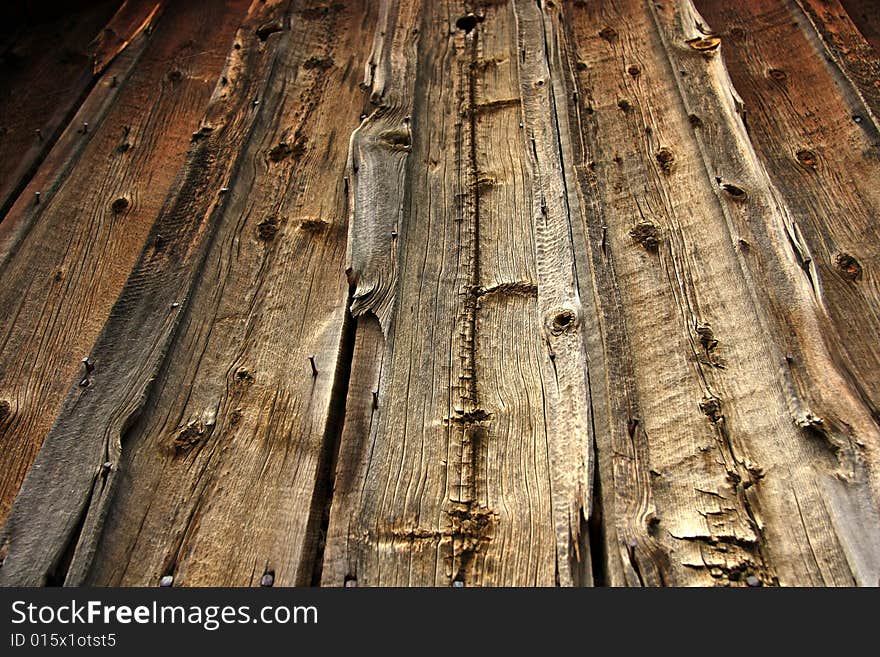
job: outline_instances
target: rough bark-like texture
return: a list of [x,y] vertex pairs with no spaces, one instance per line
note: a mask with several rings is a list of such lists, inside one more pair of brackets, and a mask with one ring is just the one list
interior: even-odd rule
[[[880,578],[880,289],[877,282],[880,142],[880,13],[864,0],[362,1],[128,0],[54,14],[32,29],[20,15],[0,34],[0,137],[15,156],[0,163],[0,442],[0,584],[439,586],[727,586],[876,585]],[[61,26],[66,39],[56,52],[44,45]],[[65,93],[45,93],[64,76]]]

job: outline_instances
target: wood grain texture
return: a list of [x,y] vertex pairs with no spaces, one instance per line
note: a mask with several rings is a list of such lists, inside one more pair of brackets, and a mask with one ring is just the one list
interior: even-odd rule
[[[876,507],[875,459],[870,446],[876,443],[877,426],[852,387],[825,337],[827,326],[815,267],[798,218],[787,206],[754,149],[742,117],[744,109],[716,49],[699,50],[715,42],[709,28],[691,4],[683,3],[653,11],[686,106],[705,126],[695,131],[707,172],[717,180],[716,192],[731,235],[736,239],[746,279],[760,317],[773,341],[767,352],[785,399],[787,413],[776,416],[791,422],[796,432],[773,433],[781,448],[770,450],[766,440],[750,440],[749,447],[764,476],[750,494],[759,495],[769,550],[773,550],[781,584],[826,583],[830,584],[869,583],[876,578],[876,543],[853,524],[854,517],[873,517]],[[725,117],[717,129],[705,117]],[[770,475],[773,469],[786,474],[774,483]]]
[[125,436],[120,466],[121,478],[88,582],[101,585],[157,585],[163,576],[173,576],[175,585],[257,586],[268,576],[275,586],[311,584],[326,500],[320,483],[330,475],[329,452],[334,449],[340,409],[335,407],[337,370],[349,367],[344,346],[349,290],[344,271],[347,212],[343,177],[351,132],[357,127],[362,108],[350,100],[357,95],[377,18],[367,3],[355,3],[320,14],[310,12],[308,3],[294,3],[291,14],[269,38],[284,45],[259,101],[264,113],[243,150],[230,203],[213,219],[215,235],[180,329],[139,421]]
[[[76,215],[65,222],[65,212],[78,206],[52,198],[62,212],[31,230],[27,239],[38,249],[53,236],[60,262],[44,257],[48,271],[36,280],[67,295],[62,303],[40,296],[29,282],[36,271],[19,250],[22,276],[7,266],[3,278],[18,285],[4,288],[6,313],[17,318],[5,335],[4,348],[23,357],[16,340],[37,350],[51,335],[46,325],[81,344],[43,350],[67,376],[54,375],[56,404],[69,392],[3,528],[2,541],[7,555],[0,573],[1,582],[39,585],[51,580],[82,582],[115,483],[121,437],[142,405],[146,389],[159,363],[201,261],[213,211],[226,199],[218,192],[228,178],[239,144],[249,132],[256,111],[250,101],[229,92],[234,83],[248,95],[260,83],[241,73],[249,65],[269,59],[265,47],[237,48],[226,63],[226,84],[219,82],[186,166],[169,200],[161,207],[164,192],[157,176],[164,176],[167,190],[190,139],[188,133],[198,114],[176,125],[178,132],[169,131],[162,116],[206,101],[245,3],[238,4],[239,12],[224,12],[225,21],[205,23],[195,19],[201,7],[180,5],[163,16],[166,38],[156,39],[152,55],[164,65],[143,67],[143,85],[126,84],[133,90],[127,106],[117,101],[115,122],[105,119],[101,140],[93,141],[108,172],[100,177],[83,165],[75,170],[85,181],[69,180],[66,187],[76,193],[89,180],[101,187],[85,197],[84,226],[68,238],[70,243],[58,242],[58,230],[77,228]],[[29,415],[45,421],[45,404],[26,405],[34,393],[10,395],[17,405],[4,424],[21,427],[18,441],[6,431],[10,444],[22,450],[39,446],[40,430],[24,423]],[[127,249],[111,238],[113,227],[126,227]],[[25,377],[6,378],[39,392],[44,388]],[[128,281],[124,280],[149,232],[150,238]],[[81,367],[79,353],[88,356],[90,367],[74,378],[74,370]],[[16,360],[16,368],[39,372],[32,361]],[[249,16],[254,22],[277,7],[269,5]],[[117,288],[90,290],[91,285],[113,281]],[[126,282],[112,311],[110,305],[122,283]],[[23,302],[36,308],[26,315],[19,307]],[[196,51],[214,55],[192,61]],[[74,317],[54,317],[58,312],[75,313]],[[138,216],[142,222],[139,232],[133,229]],[[197,45],[200,39],[207,48],[202,52]],[[108,179],[117,183],[105,190]],[[70,245],[82,245],[71,253]],[[130,122],[140,115],[142,123]]]
[[875,53],[880,53],[880,7],[872,0],[841,0],[841,4],[845,9],[850,19],[864,37],[871,45],[874,49]]
[[[11,233],[0,267],[5,282],[0,295],[0,307],[10,320],[4,323],[0,362],[0,398],[8,401],[10,412],[2,419],[2,516],[6,513],[72,382],[83,379],[81,359],[87,356],[144,243],[184,157],[192,134],[206,106],[238,21],[232,10],[224,21],[207,25],[194,20],[196,9],[179,8],[167,14],[147,43],[140,44],[107,70],[118,77],[103,80],[82,106],[76,123],[71,124],[4,223]],[[27,193],[35,187],[41,191],[39,205]]]
[[125,0],[107,24],[93,40],[90,45],[93,73],[97,75],[103,72],[114,58],[123,51],[143,32],[149,29],[156,20],[164,7],[165,3],[161,0]]
[[[569,218],[550,94],[536,79],[547,81],[543,28],[531,5],[492,4],[470,14],[464,5],[422,6],[414,112],[413,149],[409,164],[410,201],[406,207],[396,297],[398,309],[386,330],[380,333],[372,319],[359,319],[351,382],[324,563],[324,584],[470,585],[589,583],[588,540],[581,527],[589,510],[591,449],[589,441],[583,347],[568,232]],[[519,52],[526,52],[528,66],[523,68]]]
[[[92,44],[96,76],[16,191],[0,229],[0,350],[0,472],[5,513],[28,472],[0,536],[0,584],[327,586],[875,586],[880,579],[880,301],[876,217],[880,209],[880,61],[877,8],[861,0],[615,0],[611,2],[540,0],[351,0],[201,0],[191,3],[127,0]],[[0,53],[24,37],[15,29],[0,33]],[[0,124],[28,112],[0,106]]]
[[[872,529],[856,529],[855,517],[878,517],[876,436],[878,431],[878,353],[874,341],[865,341],[862,336],[878,331],[878,291],[873,269],[878,259],[874,221],[878,201],[875,187],[868,182],[877,175],[877,150],[880,140],[871,105],[876,86],[864,77],[878,78],[863,67],[854,69],[855,54],[867,58],[870,49],[859,37],[839,6],[818,10],[811,4],[781,8],[756,2],[748,11],[721,12],[714,5],[706,18],[727,29],[732,47],[726,58],[733,82],[743,98],[751,141],[793,220],[791,246],[812,288],[812,303],[802,311],[813,314],[824,343],[821,348],[806,348],[803,362],[790,356],[793,382],[812,416],[799,422],[825,434],[837,456],[849,492],[829,492],[832,507],[842,502],[847,509],[835,508],[830,512],[844,537],[844,550],[859,583],[871,583],[878,573],[878,534]],[[831,27],[846,38],[846,47],[827,42],[822,34]],[[813,57],[817,40],[830,49],[826,58]],[[819,94],[807,91],[813,84],[832,92]],[[789,312],[782,317],[786,325],[795,320]],[[812,22],[821,18],[832,26]]]

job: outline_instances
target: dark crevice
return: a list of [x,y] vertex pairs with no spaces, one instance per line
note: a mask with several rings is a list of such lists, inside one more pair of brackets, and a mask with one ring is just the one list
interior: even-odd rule
[[596,433],[595,418],[591,380],[589,370],[586,375],[589,396],[591,432],[593,438],[591,442],[593,463],[593,472],[591,508],[586,529],[588,535],[593,587],[608,586],[608,567],[606,545],[606,536],[602,504],[603,500]]
[[[461,302],[461,310],[455,325],[461,326],[458,348],[462,371],[466,378],[461,385],[460,401],[463,411],[459,419],[450,423],[453,432],[449,438],[457,440],[460,447],[458,459],[459,475],[457,496],[449,502],[474,505],[480,494],[478,488],[482,430],[477,423],[488,419],[480,407],[476,366],[478,297],[472,293],[480,284],[479,224],[480,210],[476,140],[477,63],[479,48],[479,31],[475,29],[480,21],[470,12],[466,18],[474,20],[467,28],[458,26],[465,31],[466,60],[464,67],[463,100],[469,109],[466,120],[460,124],[456,138],[458,179],[464,181],[464,188],[461,192],[461,214],[464,220],[459,226],[458,240],[461,258],[465,259],[465,274],[467,278],[463,289],[458,292]],[[453,518],[452,524],[451,557],[455,573],[451,586],[463,586],[473,578],[475,552],[458,547],[474,539],[468,535],[469,516]]]
[[76,524],[72,529],[65,546],[59,555],[58,559],[46,576],[45,587],[59,587],[64,586],[67,575],[74,558],[79,541],[95,494],[97,479],[93,483],[88,495],[82,506]]
[[357,321],[351,315],[349,309],[353,300],[354,286],[350,286],[343,322],[338,356],[325,427],[308,521],[306,526],[307,546],[303,553],[296,586],[319,586],[322,580],[325,547],[335,484],[335,476],[346,412],[346,405],[353,360]]

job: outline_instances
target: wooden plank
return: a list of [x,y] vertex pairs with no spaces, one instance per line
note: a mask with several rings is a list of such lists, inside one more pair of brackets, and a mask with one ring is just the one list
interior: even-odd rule
[[[3,365],[4,397],[12,400],[5,424],[7,439],[24,455],[8,462],[13,467],[25,467],[70,384],[68,395],[8,517],[0,542],[7,557],[0,571],[0,583],[40,584],[52,581],[82,582],[115,480],[121,437],[143,402],[146,387],[155,372],[199,264],[213,211],[224,199],[218,190],[225,185],[236,154],[258,112],[250,101],[262,87],[264,75],[250,80],[251,65],[261,71],[270,64],[272,51],[253,32],[278,7],[261,4],[249,14],[248,45],[233,50],[202,127],[175,188],[182,191],[160,206],[186,151],[200,110],[207,102],[229,44],[246,6],[243,1],[223,12],[223,21],[200,20],[213,5],[177,4],[164,14],[147,54],[102,125],[58,195],[47,200],[54,212],[45,213],[4,273],[3,313],[16,319],[5,332]],[[110,307],[145,242],[147,246],[111,312]],[[82,373],[81,354],[90,358],[88,370]],[[243,101],[232,90],[241,90],[249,100]],[[158,212],[149,240],[144,239]]]
[[546,427],[551,473],[551,490],[556,538],[557,583],[566,587],[583,582],[583,565],[590,563],[585,527],[592,504],[593,444],[590,428],[591,416],[585,341],[572,224],[581,219],[579,198],[568,190],[572,180],[570,140],[565,109],[568,96],[551,59],[554,49],[548,29],[546,10],[554,10],[525,0],[513,2],[517,20],[520,88],[524,129],[531,143],[532,190],[531,197],[538,290],[538,308],[546,351],[544,380]]
[[[417,58],[412,152],[407,161],[410,196],[402,217],[395,313],[359,318],[345,425],[342,438],[322,579],[326,585],[541,585],[590,583],[589,546],[582,524],[589,509],[589,442],[583,347],[568,235],[568,215],[549,90],[535,83],[547,70],[540,18],[530,4],[494,3],[471,15],[461,3],[422,5],[416,58],[405,55],[413,45],[395,33],[388,78],[413,83],[394,68]],[[395,26],[411,25],[412,3],[400,3]],[[526,52],[528,68],[520,66],[520,51]],[[522,90],[527,89],[527,107],[520,103]]]
[[175,585],[309,585],[312,581],[341,416],[336,400],[343,400],[352,339],[346,318],[350,290],[344,273],[347,217],[344,175],[350,135],[360,121],[359,88],[378,16],[369,2],[354,2],[324,12],[299,2],[277,36],[285,46],[259,104],[266,112],[240,156],[242,163],[230,192],[234,199],[214,218],[216,232],[186,314],[138,424],[126,434],[120,466],[122,476],[87,583],[101,585],[156,585],[168,575]]
[[[865,540],[856,545],[852,533],[833,524],[847,515],[840,500],[857,505],[872,501],[858,481],[844,491],[834,488],[841,464],[818,442],[809,442],[810,419],[795,392],[783,354],[808,352],[814,363],[823,357],[815,338],[821,326],[800,268],[791,268],[792,252],[779,228],[785,223],[771,182],[757,161],[730,98],[736,97],[710,38],[692,42],[699,20],[688,4],[623,2],[612,6],[577,3],[563,10],[544,5],[549,27],[548,44],[568,42],[558,72],[573,103],[568,112],[579,192],[585,206],[583,270],[591,273],[600,343],[587,339],[594,420],[597,426],[604,546],[600,569],[609,583],[648,584],[850,583],[865,578]],[[760,241],[762,261],[748,260],[743,244]],[[756,292],[760,286],[780,291],[778,301],[768,305]],[[745,229],[759,222],[777,228],[754,239]],[[801,345],[784,339],[792,324],[805,332]],[[780,303],[782,298],[803,300],[795,312]],[[786,454],[767,445],[767,434]],[[731,217],[748,213],[750,223]]]
[[[741,442],[753,463],[761,467],[747,493],[759,509],[767,553],[781,584],[869,582],[875,580],[876,549],[855,526],[855,518],[874,517],[874,455],[860,447],[859,442],[875,442],[877,427],[841,371],[823,336],[827,327],[816,282],[816,269],[795,213],[787,207],[757,156],[742,118],[743,105],[718,54],[720,42],[691,4],[651,6],[686,111],[697,116],[696,138],[707,173],[717,184],[714,190],[723,213],[731,243],[736,245],[745,279],[759,317],[772,341],[764,348],[764,367],[775,371],[776,385],[785,400],[784,412],[761,409],[760,417],[747,417],[744,427],[756,427],[767,414],[790,424],[773,431],[756,433]],[[747,386],[751,377],[740,377],[734,383]],[[775,446],[769,445],[765,435],[774,435]],[[714,332],[723,345],[722,333]]]
[[[70,120],[68,115],[58,130],[64,129],[58,137],[42,138],[43,151],[36,155],[31,165],[39,167],[20,180],[18,184],[26,184],[18,197],[10,200],[11,206],[0,224],[0,274],[23,242],[29,231],[47,209],[45,199],[53,197],[65,182],[96,134],[123,88],[126,81],[138,63],[149,41],[147,33],[160,14],[155,1],[125,2],[104,29],[116,35],[124,34],[124,27],[132,31],[126,35],[124,47],[117,41],[104,42],[99,36],[89,45],[95,62],[101,61],[103,68],[99,72],[107,73],[101,79],[93,78],[91,89]],[[125,24],[134,17],[135,24]],[[91,127],[84,131],[86,123]]]
[[165,5],[164,0],[125,0],[103,30],[97,35],[90,45],[92,59],[93,73],[97,76],[106,69],[112,60],[128,47],[134,39],[144,31],[149,30]]
[[[796,4],[800,10],[792,18],[791,27],[797,23],[800,30],[799,40],[817,41],[825,51],[827,56],[835,65],[836,91],[845,99],[861,105],[852,116],[861,119],[870,117],[876,126],[880,117],[880,61],[875,50],[860,31],[839,1],[798,0]],[[820,63],[814,56],[811,62]]]
[[81,359],[87,355],[121,289],[182,162],[192,133],[207,103],[237,23],[231,12],[223,22],[206,26],[192,20],[193,14],[179,10],[165,18],[149,41],[144,35],[109,67],[106,77],[93,91],[0,227],[0,269],[5,283],[0,294],[0,307],[11,320],[4,325],[0,347],[0,396],[9,406],[0,424],[5,447],[0,458],[2,489],[0,516],[4,519],[27,471],[54,420],[72,380],[82,371]]
[[3,49],[0,61],[0,150],[4,155],[0,160],[0,220],[5,216],[18,193],[51,147],[94,82],[92,67],[92,41],[113,15],[120,1],[109,0],[87,4],[76,11],[60,10],[49,3],[40,3],[24,15],[4,21],[6,29],[17,26],[16,34]]
[[[805,2],[806,15],[797,8],[756,1],[747,7],[728,7],[707,3],[705,17],[730,47],[724,51],[733,83],[743,99],[752,143],[792,219],[795,256],[807,271],[812,289],[810,302],[803,310],[814,315],[821,338],[819,345],[808,344],[802,359],[795,357],[791,365],[793,382],[821,436],[824,432],[838,456],[845,486],[834,483],[829,493],[832,516],[859,584],[877,580],[880,536],[874,529],[857,529],[857,518],[878,517],[877,454],[874,446],[880,418],[880,353],[875,342],[863,338],[880,330],[877,310],[880,294],[871,265],[880,259],[874,218],[880,208],[880,194],[870,181],[880,174],[875,154],[880,146],[880,134],[872,119],[872,99],[877,87],[865,79],[869,47],[861,42],[839,5],[821,7]],[[813,27],[839,45],[827,44],[832,50],[843,49],[828,59],[815,55],[817,35]]]
[[[0,535],[0,584],[169,585],[674,586],[875,585],[880,578],[880,368],[876,230],[880,100],[873,11],[856,0],[669,0],[597,2],[362,0],[203,0],[199,3],[127,0],[94,43],[94,85],[0,223],[0,400],[0,501],[9,505],[33,462]],[[27,34],[0,33],[1,53]]]
[[[771,373],[747,351],[767,343],[725,230],[714,193],[705,174],[688,116],[681,106],[662,43],[649,10],[640,2],[626,2],[613,5],[583,4],[547,12],[564,92],[558,95],[574,100],[568,116],[578,191],[586,208],[581,229],[585,245],[578,263],[582,290],[595,306],[588,346],[605,541],[597,568],[609,585],[701,585],[744,583],[750,577],[772,583],[775,574],[764,553],[764,538],[746,489],[751,486],[750,461],[740,444],[750,435],[781,431],[781,420],[756,402],[755,386],[778,408],[784,405]],[[725,421],[711,411],[723,398]],[[766,419],[752,427],[748,423],[767,414]]]

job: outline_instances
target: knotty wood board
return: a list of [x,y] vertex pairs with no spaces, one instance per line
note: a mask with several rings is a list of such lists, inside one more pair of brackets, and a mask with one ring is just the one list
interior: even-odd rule
[[[261,115],[244,151],[229,205],[215,220],[215,236],[185,317],[145,411],[123,443],[122,478],[89,581],[102,584],[155,586],[163,576],[172,575],[177,585],[257,586],[267,573],[278,586],[311,584],[323,511],[321,486],[329,486],[330,464],[322,462],[322,446],[338,429],[340,411],[332,402],[341,358],[346,358],[348,284],[343,271],[347,223],[345,186],[341,175],[327,185],[326,171],[344,169],[350,136],[361,114],[359,85],[377,17],[366,1],[313,16],[295,3],[286,19],[285,51],[273,65],[265,92],[259,96]],[[244,31],[241,39],[259,40]],[[282,33],[268,37],[278,43]]]
[[[5,316],[15,319],[4,326],[0,372],[2,397],[8,404],[3,422],[5,438],[11,447],[3,450],[4,512],[24,476],[72,383],[75,397],[93,392],[79,383],[85,378],[81,358],[90,357],[90,350],[134,264],[187,152],[191,134],[205,109],[240,18],[235,7],[218,2],[216,9],[225,8],[222,21],[199,21],[200,8],[184,3],[164,13],[130,79],[125,80],[107,113],[97,122],[92,120],[87,131],[73,123],[68,129],[89,142],[68,174],[52,194],[41,195],[38,216],[8,262],[4,262],[0,305]],[[46,540],[46,548],[56,552],[61,548]],[[66,458],[58,467],[75,470]],[[63,520],[76,523],[76,512]],[[88,464],[89,471],[108,459],[104,458],[98,463]],[[66,496],[71,490],[60,487]]]
[[[730,586],[875,585],[880,579],[880,445],[876,230],[880,89],[876,10],[857,0],[585,2],[383,0],[375,3],[269,2],[134,3],[114,19],[122,33],[156,8],[153,26],[128,38],[106,32],[99,80],[0,223],[0,295],[7,317],[0,383],[4,500],[15,503],[0,536],[3,584],[438,586]],[[161,54],[189,31],[215,44],[200,62],[190,102],[160,95],[133,110],[157,141],[140,164],[114,164],[114,114],[169,72]],[[95,232],[105,195],[127,197],[125,230]],[[52,274],[94,263],[54,294]],[[192,18],[207,10],[223,18],[211,28]],[[89,133],[77,134],[88,113],[101,117]]]

